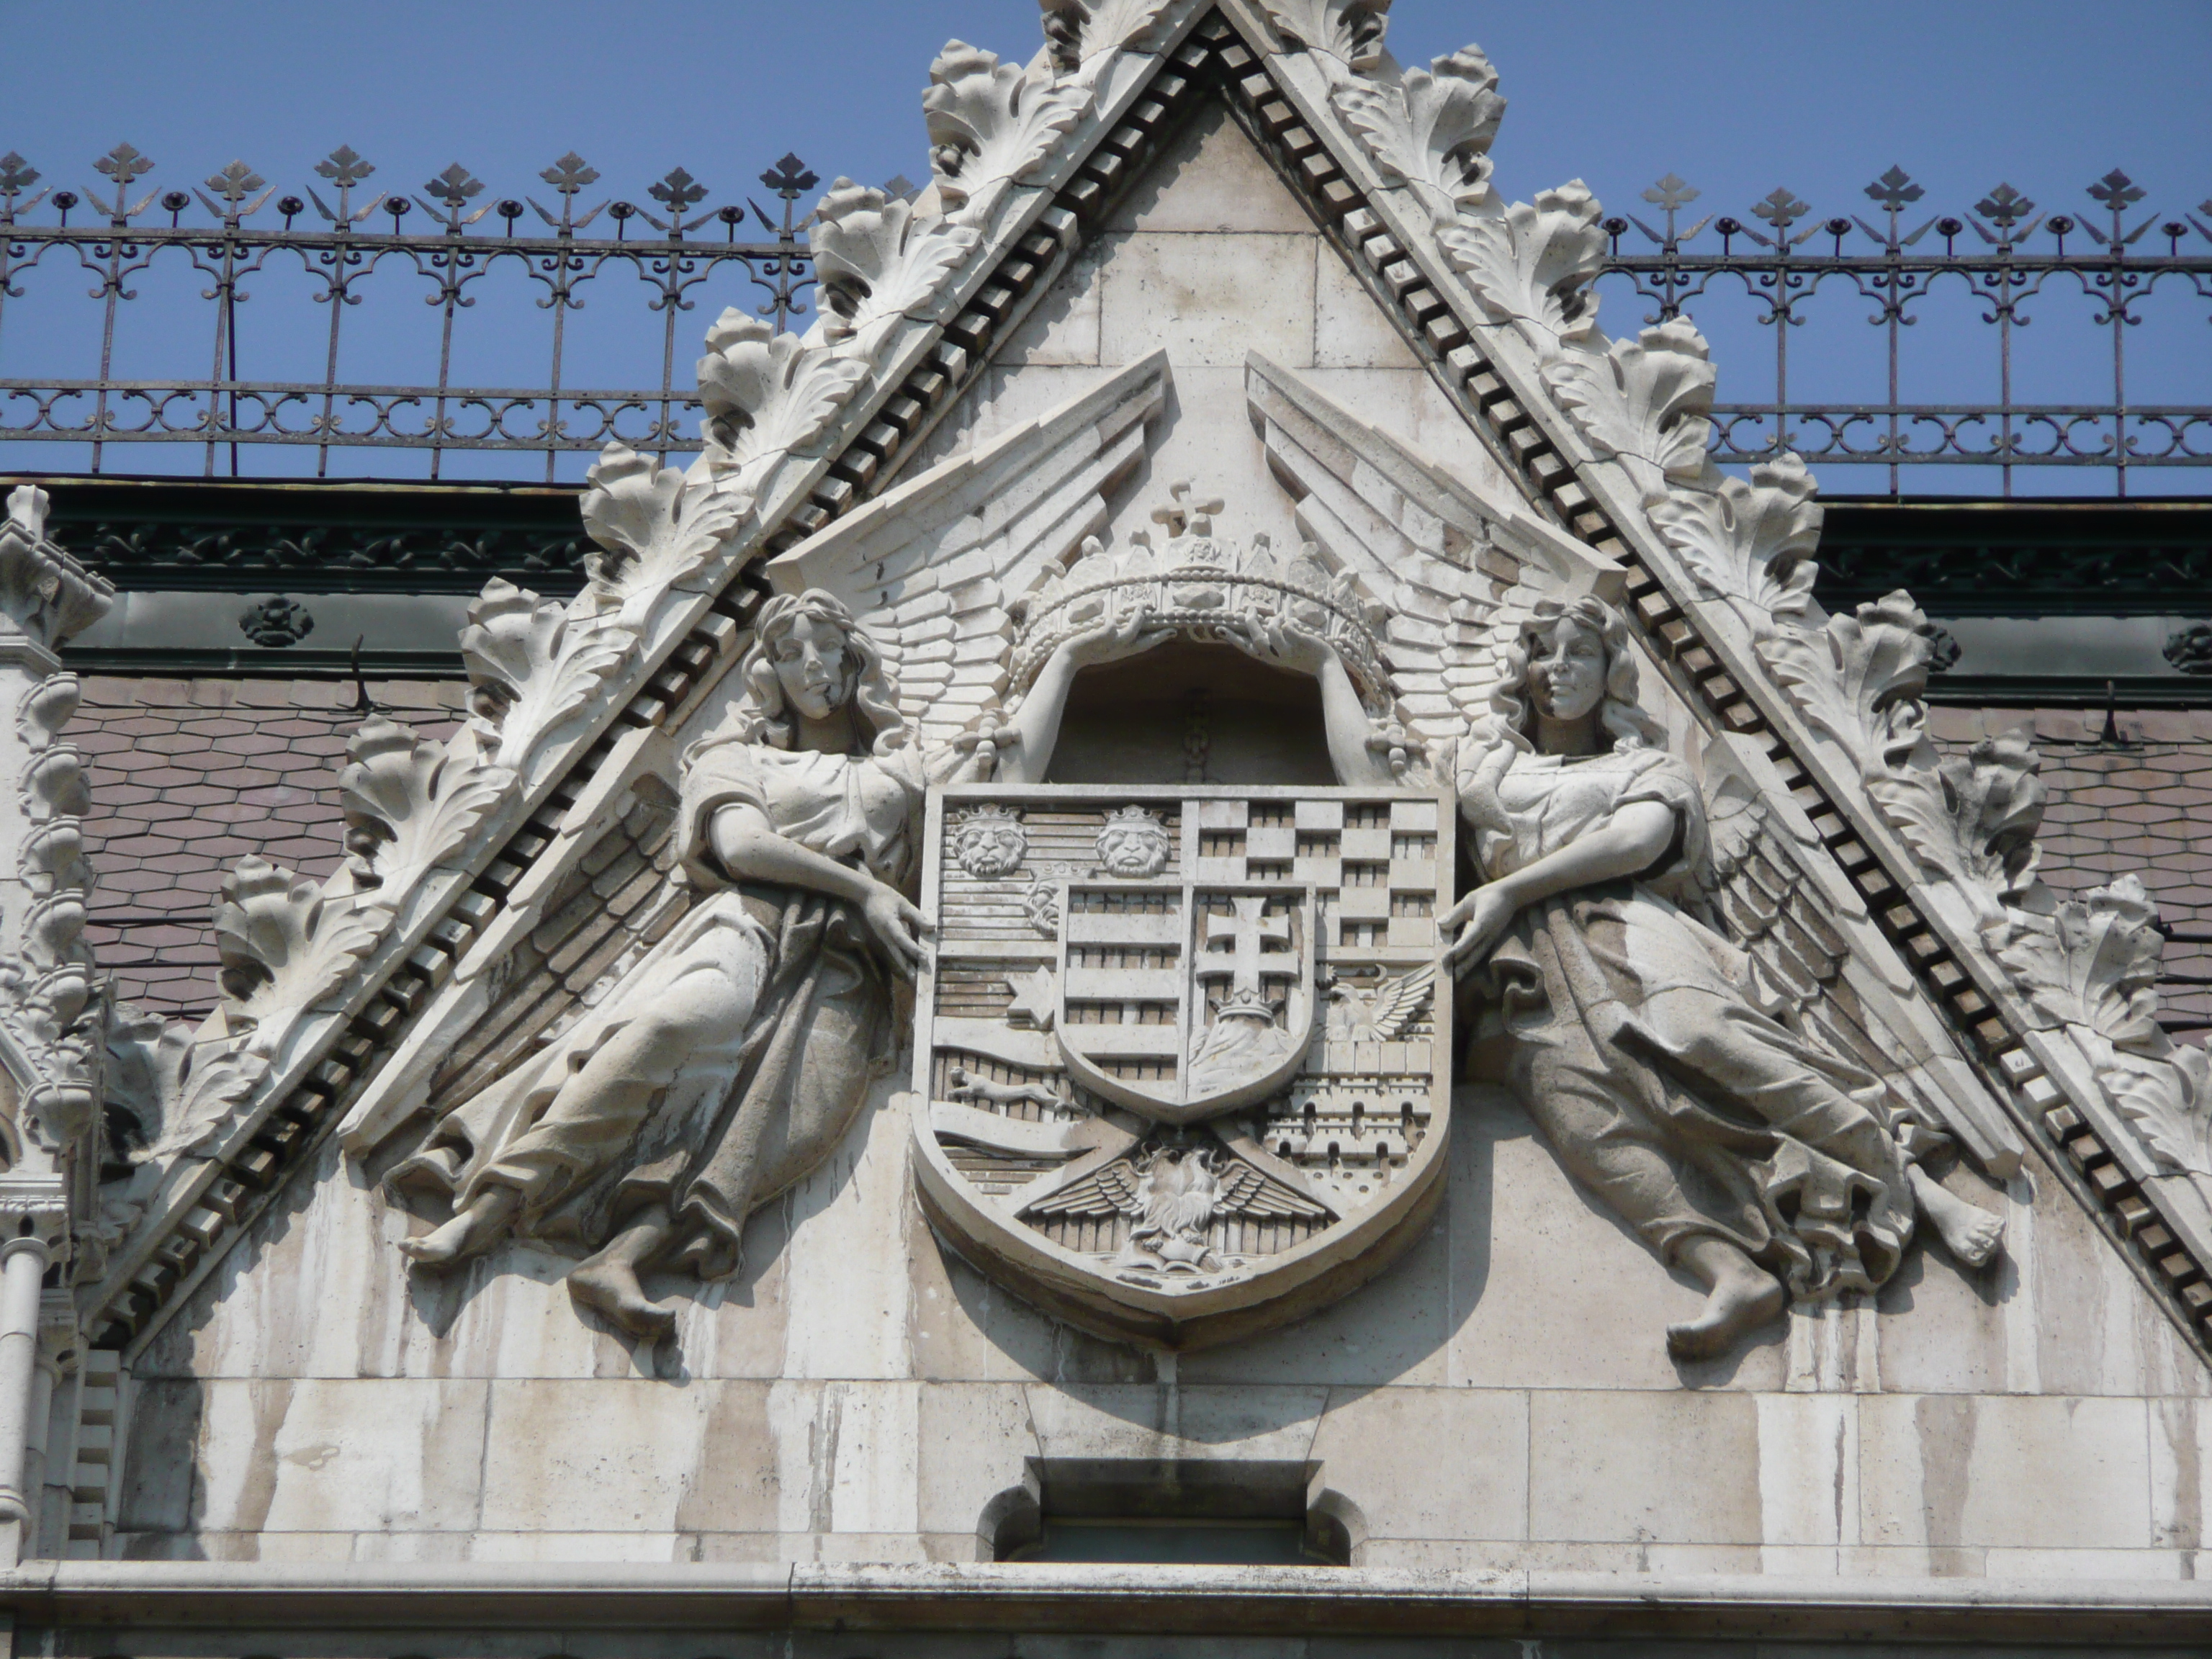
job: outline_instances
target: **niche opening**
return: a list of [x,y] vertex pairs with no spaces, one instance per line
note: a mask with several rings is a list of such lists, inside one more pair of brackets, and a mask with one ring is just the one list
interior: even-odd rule
[[1321,1486],[1318,1462],[1216,1460],[1030,1459],[1024,1485],[1001,1493],[988,1506],[980,1530],[985,1559],[1003,1561],[1086,1562],[1188,1565],[1346,1565],[1365,1530],[1356,1509],[1339,1494]]

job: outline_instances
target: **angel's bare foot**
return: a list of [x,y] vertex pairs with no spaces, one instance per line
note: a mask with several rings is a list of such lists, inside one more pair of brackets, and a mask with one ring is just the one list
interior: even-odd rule
[[1916,1164],[1910,1167],[1909,1176],[1921,1215],[1933,1225],[1949,1254],[1962,1265],[1979,1268],[1993,1258],[2001,1246],[2005,1224],[2004,1218],[1948,1191]]
[[580,1305],[595,1310],[641,1340],[657,1342],[674,1331],[676,1311],[646,1297],[641,1283],[629,1264],[619,1259],[595,1258],[571,1271],[567,1281],[572,1298]]
[[1707,1302],[1697,1318],[1667,1327],[1668,1351],[1679,1361],[1709,1359],[1725,1352],[1743,1335],[1781,1314],[1786,1300],[1781,1282],[1757,1266],[1736,1246],[1716,1238],[1701,1238],[1684,1249],[1683,1265],[1711,1285]]
[[674,1333],[676,1316],[674,1310],[646,1297],[639,1276],[643,1267],[660,1255],[672,1237],[672,1227],[665,1208],[654,1205],[635,1216],[604,1249],[574,1269],[567,1279],[572,1298],[581,1306],[596,1310],[619,1327],[643,1340],[657,1343]]
[[519,1207],[520,1194],[509,1187],[489,1187],[453,1218],[427,1235],[400,1240],[398,1249],[419,1266],[432,1268],[447,1267],[467,1256],[479,1253],[492,1243]]

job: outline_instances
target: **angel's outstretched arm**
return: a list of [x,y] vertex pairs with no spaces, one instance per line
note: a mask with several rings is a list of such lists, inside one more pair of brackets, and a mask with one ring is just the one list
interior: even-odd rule
[[1265,625],[1246,623],[1247,648],[1254,654],[1315,678],[1321,694],[1327,744],[1338,784],[1348,787],[1388,787],[1396,781],[1384,757],[1391,745],[1377,732],[1338,652],[1322,636],[1281,621]]
[[1139,655],[1172,637],[1172,631],[1152,627],[1148,614],[1139,610],[1064,641],[1052,652],[1020,705],[997,730],[998,766],[1000,780],[1014,784],[1043,781],[1056,744],[1069,691],[1079,670]]

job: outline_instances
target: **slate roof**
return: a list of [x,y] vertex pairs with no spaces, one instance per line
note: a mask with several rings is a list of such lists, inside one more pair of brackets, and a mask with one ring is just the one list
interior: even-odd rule
[[[2043,877],[2063,895],[2084,891],[2131,872],[2140,876],[2159,905],[2161,921],[2182,938],[2169,942],[2163,956],[2166,974],[2212,978],[2212,945],[2191,939],[2212,940],[2212,709],[2118,711],[2113,720],[2118,742],[2107,736],[2103,710],[1943,708],[1930,709],[1930,730],[1947,752],[1962,751],[1983,737],[2029,732],[2044,759],[2040,775],[2050,796],[2040,837]],[[2163,985],[2163,1016],[2178,1034],[2199,1041],[2212,1026],[2212,987],[2175,981]]]
[[[87,934],[100,963],[113,970],[118,996],[167,1015],[196,1019],[214,1006],[216,960],[209,916],[223,872],[252,852],[319,879],[330,874],[343,856],[337,777],[348,734],[362,718],[352,682],[84,677],[82,704],[65,736],[86,755],[94,807],[85,823],[88,854],[98,877]],[[369,681],[368,693],[384,713],[440,738],[453,730],[468,688],[461,682]]]

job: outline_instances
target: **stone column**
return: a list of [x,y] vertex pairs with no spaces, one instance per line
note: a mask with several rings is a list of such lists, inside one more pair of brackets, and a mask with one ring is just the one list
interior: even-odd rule
[[35,1403],[42,1282],[52,1253],[47,1242],[33,1234],[0,1242],[0,1518],[27,1528],[33,1516],[33,1497],[26,1481],[26,1462]]

